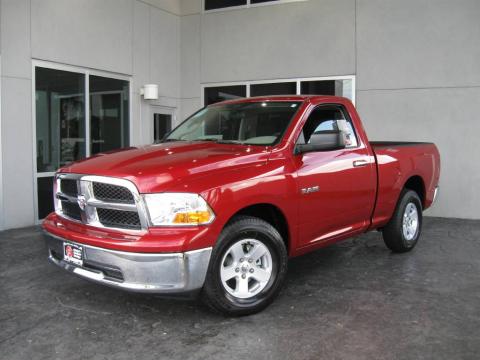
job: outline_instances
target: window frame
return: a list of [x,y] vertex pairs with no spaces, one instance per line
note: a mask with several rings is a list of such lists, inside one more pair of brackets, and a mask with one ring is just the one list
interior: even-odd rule
[[202,13],[210,13],[227,11],[245,9],[258,7],[275,5],[289,3],[301,2],[310,1],[308,0],[271,0],[261,3],[251,3],[251,0],[246,0],[246,4],[244,5],[233,6],[229,6],[221,8],[206,10],[205,9],[205,0],[202,0],[201,9],[202,9]]
[[[315,111],[320,108],[324,107],[333,109],[337,109],[342,112],[345,118],[352,126],[353,133],[356,139],[356,146],[346,147],[340,150],[350,150],[357,149],[361,147],[361,143],[359,135],[354,123],[348,111],[344,105],[336,103],[325,103],[319,104],[314,106],[309,112],[301,128],[295,143],[294,150],[297,144],[298,146],[298,141],[305,125],[309,119],[310,115]],[[337,150],[328,150],[331,151],[339,151]],[[315,151],[318,152],[326,152],[324,151]]]
[[355,106],[356,100],[356,75],[343,75],[341,76],[312,77],[298,78],[268,79],[258,80],[235,81],[233,82],[222,82],[202,83],[201,85],[200,92],[201,96],[200,96],[202,107],[205,107],[205,88],[212,87],[231,86],[242,85],[246,86],[246,98],[251,98],[250,85],[261,84],[279,83],[288,82],[296,82],[296,94],[291,96],[301,95],[301,83],[308,81],[323,81],[346,80],[352,80],[352,97],[351,101]]
[[124,74],[93,69],[63,64],[42,60],[32,59],[31,68],[32,83],[31,92],[32,137],[33,191],[34,217],[34,221],[37,226],[43,220],[38,218],[39,213],[38,208],[38,178],[49,177],[53,177],[56,172],[37,172],[37,149],[36,112],[36,68],[39,67],[48,69],[78,73],[84,75],[85,100],[84,104],[85,108],[85,157],[91,156],[90,95],[90,85],[89,83],[91,75],[126,81],[129,83],[128,116],[128,127],[129,143],[131,143],[133,133],[132,130],[132,98],[133,94],[132,83],[132,77]]

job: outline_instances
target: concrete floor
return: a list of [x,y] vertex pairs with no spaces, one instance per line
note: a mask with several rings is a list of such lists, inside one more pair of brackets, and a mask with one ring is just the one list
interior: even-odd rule
[[213,314],[200,304],[193,302],[164,300],[151,296],[129,294],[90,283],[66,273],[47,263],[39,228],[30,228],[0,233],[0,356],[2,360],[23,359],[343,359],[480,359],[480,221],[453,220],[426,218],[423,235],[415,251],[397,256],[386,249],[379,233],[368,234],[290,261],[289,273],[285,288],[272,306],[256,316],[232,319]]

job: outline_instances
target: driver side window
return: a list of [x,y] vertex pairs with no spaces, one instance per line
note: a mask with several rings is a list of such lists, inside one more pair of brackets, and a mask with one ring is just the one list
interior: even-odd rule
[[296,144],[308,144],[312,135],[326,131],[342,131],[344,137],[346,148],[349,148],[358,146],[358,142],[355,133],[351,120],[345,116],[343,110],[339,107],[320,106],[313,110],[306,122],[298,139]]

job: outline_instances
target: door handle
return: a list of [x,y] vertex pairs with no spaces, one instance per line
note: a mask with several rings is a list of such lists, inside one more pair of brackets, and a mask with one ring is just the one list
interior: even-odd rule
[[357,160],[353,162],[353,166],[356,167],[361,167],[366,166],[370,163],[369,162],[368,160]]

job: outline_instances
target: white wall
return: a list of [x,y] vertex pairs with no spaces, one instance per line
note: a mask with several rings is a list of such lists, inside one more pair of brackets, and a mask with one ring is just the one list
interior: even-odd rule
[[186,15],[181,18],[181,71],[182,117],[200,106],[200,83],[318,76],[357,75],[357,106],[371,139],[423,141],[434,141],[439,148],[442,158],[441,190],[439,200],[429,215],[480,219],[480,205],[478,187],[480,176],[480,166],[472,159],[478,151],[478,138],[480,123],[475,117],[480,98],[480,21],[480,0],[312,0],[237,10],[201,13],[201,0],[181,0],[181,9]]
[[2,0],[1,7],[0,31],[2,60],[1,79],[2,156],[3,182],[3,198],[4,214],[3,223],[6,228],[30,225],[33,223],[33,175],[31,97],[30,24],[30,0]]
[[[4,219],[3,196],[3,169],[2,158],[3,160],[2,151],[2,127],[1,104],[1,100],[0,103],[0,231],[3,230],[4,226]],[[1,79],[1,5],[0,7],[0,81]],[[1,83],[0,85],[0,100],[1,98]]]
[[180,20],[181,37],[180,46],[181,53],[180,60],[181,76],[180,74],[181,87],[181,110],[180,119],[182,120],[197,110],[202,107],[200,96],[200,85],[201,81],[200,74],[201,33],[201,16],[197,14],[182,16]]
[[210,82],[297,77],[340,75],[349,75],[355,72],[355,8],[353,0],[316,0],[259,7],[240,10],[208,13],[202,16],[201,27],[201,82]]
[[357,0],[357,105],[371,139],[434,141],[439,148],[442,157],[441,188],[439,200],[429,213],[430,215],[480,219],[480,195],[477,188],[480,183],[480,165],[473,160],[478,152],[478,135],[480,131],[480,123],[475,116],[480,100],[480,25],[478,18],[480,11],[480,2],[476,0],[421,0]]
[[178,0],[68,0],[1,0],[0,6],[1,76],[1,163],[3,174],[3,203],[6,210],[2,218],[6,229],[34,224],[34,192],[32,98],[32,59],[37,59],[131,76],[132,95],[131,144],[135,145],[150,142],[151,133],[150,103],[142,100],[139,92],[141,86],[147,83],[156,83],[160,85],[160,99],[152,104],[174,108],[180,114],[180,19],[178,15],[180,9]]

